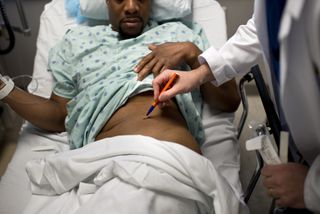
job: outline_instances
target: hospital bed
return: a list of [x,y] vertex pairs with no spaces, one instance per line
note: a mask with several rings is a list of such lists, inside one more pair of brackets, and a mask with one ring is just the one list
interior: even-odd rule
[[[256,88],[263,107],[264,112],[266,117],[264,121],[259,121],[260,125],[255,131],[256,136],[267,134],[265,131],[269,132],[273,139],[277,148],[281,148],[280,147],[281,142],[280,137],[282,129],[280,120],[276,110],[272,99],[268,91],[267,86],[264,79],[261,71],[258,65],[254,65],[247,74],[242,77],[239,83],[239,89],[241,96],[242,101],[243,109],[238,127],[238,138],[239,138],[244,128],[244,125],[248,117],[249,106],[248,103],[248,97],[246,93],[245,85],[249,83],[254,80],[254,84]],[[260,153],[256,150],[256,166],[252,174],[251,178],[245,191],[243,198],[247,204],[254,190],[261,175],[261,171],[264,165],[263,159]],[[275,206],[275,199],[272,199],[270,206],[269,213],[292,213],[295,211],[286,211],[287,208],[280,208]],[[288,160],[293,162],[293,158],[290,148],[288,151]],[[278,156],[280,152],[278,149]]]
[[[66,133],[48,133],[33,126],[29,123],[25,122],[22,127],[16,151],[0,183],[0,213],[7,214],[22,213],[31,197],[31,193],[29,181],[25,170],[25,166],[28,161],[43,158],[69,149]],[[213,164],[217,170],[239,198],[241,197],[241,186],[239,178],[240,163],[239,162],[239,147],[236,137],[236,131],[233,125],[233,119],[234,115],[231,113],[223,113],[204,105],[203,110],[203,122],[205,129],[206,140],[201,149],[204,156],[208,158]],[[48,52],[51,47],[59,41],[66,31],[68,29],[77,25],[75,18],[67,16],[64,6],[64,0],[54,0],[46,5],[40,20],[40,28],[37,43],[37,50],[33,76],[36,81],[30,83],[29,89],[31,92],[44,97],[49,97],[51,92],[52,80],[50,73],[46,72]],[[218,48],[226,41],[226,23],[224,11],[216,1],[210,0],[194,0],[192,12],[186,19],[191,19],[198,22],[204,29],[211,44]]]
[[[242,101],[243,109],[239,123],[238,127],[237,138],[239,139],[244,127],[246,121],[248,116],[249,107],[248,102],[248,97],[246,93],[245,85],[253,80],[258,92],[260,98],[263,105],[263,108],[266,114],[266,121],[256,121],[264,125],[265,123],[265,127],[269,133],[273,136],[276,144],[279,148],[280,130],[280,122],[275,109],[274,108],[273,102],[270,97],[263,77],[260,69],[258,65],[254,65],[251,69],[249,73],[243,76],[239,82],[239,89]],[[247,204],[256,186],[261,174],[261,171],[264,165],[263,159],[258,151],[256,151],[256,166],[253,171],[252,175],[245,192],[244,193],[244,200]],[[266,134],[264,130],[253,130],[257,136]]]

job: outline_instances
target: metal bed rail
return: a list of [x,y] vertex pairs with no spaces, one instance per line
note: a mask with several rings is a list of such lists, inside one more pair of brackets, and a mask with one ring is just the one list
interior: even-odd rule
[[[238,127],[238,132],[237,137],[239,139],[244,127],[248,114],[249,108],[247,96],[245,89],[245,84],[253,80],[254,80],[267,117],[266,125],[270,133],[274,136],[277,146],[279,146],[280,134],[281,128],[281,124],[275,109],[272,101],[270,97],[265,83],[258,65],[252,67],[249,73],[247,74],[240,80],[239,87],[243,108],[243,112],[242,112]],[[260,154],[256,151],[256,167],[253,172],[251,178],[247,187],[244,192],[244,202],[248,203],[249,200],[259,179],[264,163]],[[260,135],[264,133],[260,132],[255,135]]]

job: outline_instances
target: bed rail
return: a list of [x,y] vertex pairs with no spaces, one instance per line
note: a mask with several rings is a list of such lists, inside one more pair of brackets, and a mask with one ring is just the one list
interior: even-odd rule
[[[252,67],[249,73],[247,74],[240,80],[239,87],[243,108],[243,110],[238,127],[238,139],[239,139],[243,129],[248,114],[249,108],[246,92],[244,86],[247,83],[254,80],[267,117],[266,125],[270,133],[274,136],[276,144],[279,148],[279,144],[281,127],[280,121],[277,114],[272,101],[270,97],[265,83],[258,65]],[[264,164],[261,155],[256,151],[256,167],[252,175],[248,185],[244,193],[244,199],[245,203],[248,203],[252,193],[259,179],[261,172],[261,170]],[[261,133],[257,133],[258,136]]]

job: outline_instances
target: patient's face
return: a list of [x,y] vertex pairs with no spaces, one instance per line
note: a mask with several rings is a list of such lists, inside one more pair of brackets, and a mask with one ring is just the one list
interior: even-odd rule
[[147,23],[149,18],[150,8],[150,0],[107,0],[109,15],[110,22],[114,30],[120,33],[123,38],[132,38],[137,36],[141,34],[144,28]]

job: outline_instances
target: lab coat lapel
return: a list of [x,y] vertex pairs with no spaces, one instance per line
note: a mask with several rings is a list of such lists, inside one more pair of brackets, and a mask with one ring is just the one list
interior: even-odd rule
[[[287,38],[292,28],[292,23],[294,19],[298,19],[301,15],[302,10],[305,2],[305,0],[287,0],[283,15],[282,16],[280,29],[279,34],[280,45],[281,43],[282,45]],[[287,69],[281,69],[280,78],[280,87],[284,85],[287,73]],[[281,63],[287,63],[286,60],[282,60]],[[286,53],[286,50],[283,50],[284,53]],[[282,66],[282,68],[288,66],[284,65],[286,66]],[[282,46],[281,49],[283,48]]]
[[257,31],[257,33],[261,47],[264,59],[266,61],[265,65],[265,69],[268,71],[265,74],[266,79],[267,83],[270,87],[269,88],[270,96],[274,104],[276,102],[274,94],[274,88],[272,87],[273,83],[270,70],[273,68],[268,65],[271,65],[269,47],[268,28],[267,28],[266,7],[266,0],[257,0],[255,1],[254,10],[254,18],[255,24]]
[[281,28],[279,34],[280,39],[284,38],[284,37],[288,36],[289,33],[291,28],[292,20],[294,19],[298,19],[301,15],[302,10],[305,2],[305,0],[287,0],[287,1],[282,17],[281,24]]
[[259,40],[261,45],[262,51],[264,55],[266,60],[267,60],[268,64],[270,64],[269,49],[269,45],[267,27],[267,23],[266,14],[265,1],[267,0],[259,0],[255,1],[255,14],[254,12],[255,23]]

